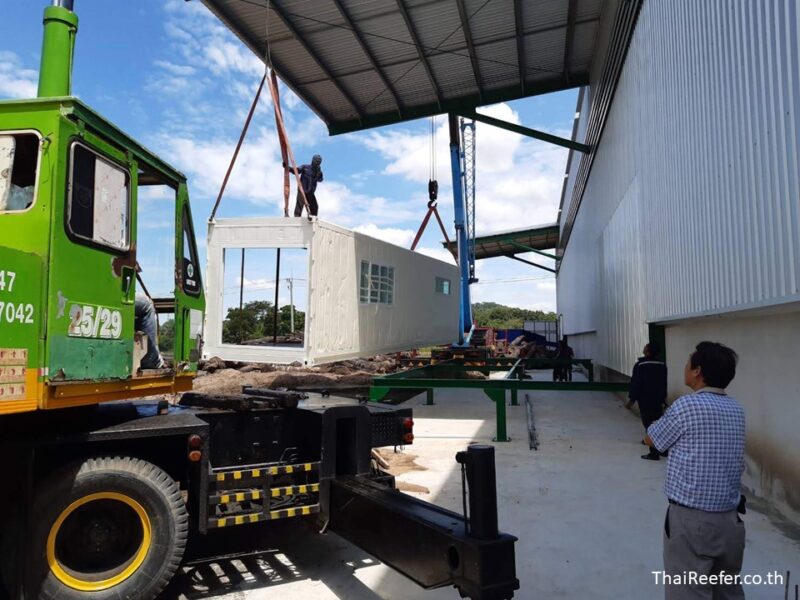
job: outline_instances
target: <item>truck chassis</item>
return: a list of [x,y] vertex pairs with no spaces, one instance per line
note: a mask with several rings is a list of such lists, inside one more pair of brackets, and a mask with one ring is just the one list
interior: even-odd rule
[[14,460],[0,506],[8,517],[4,527],[4,580],[12,598],[51,598],[118,597],[155,598],[178,570],[188,540],[212,530],[294,518],[316,520],[318,529],[339,534],[427,589],[454,585],[463,596],[479,600],[510,599],[519,585],[514,572],[514,536],[498,533],[493,448],[476,446],[458,455],[468,481],[471,519],[395,491],[394,478],[370,460],[373,447],[405,445],[413,440],[411,410],[318,395],[246,389],[239,395],[184,394],[180,404],[125,402],[5,417],[2,423],[2,450]]

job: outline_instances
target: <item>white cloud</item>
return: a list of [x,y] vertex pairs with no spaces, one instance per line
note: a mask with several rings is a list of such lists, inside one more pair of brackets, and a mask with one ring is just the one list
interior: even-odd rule
[[19,58],[15,53],[8,51],[0,51],[0,97],[15,98],[33,98],[37,96],[38,82],[38,74],[35,70],[24,68]]
[[[499,231],[522,228],[555,221],[567,155],[565,149],[525,138],[512,132],[481,123],[476,123],[476,223],[479,235]],[[422,183],[428,181],[430,165],[430,133],[414,133],[406,131],[373,132],[356,138],[360,143],[382,155],[388,162],[382,174]],[[440,118],[436,130],[436,155],[441,200],[450,196],[450,175],[449,138],[446,119]],[[506,103],[483,108],[481,112],[512,123],[519,123],[519,117]],[[449,204],[443,201],[442,206],[447,212]]]
[[555,279],[549,279],[536,284],[536,289],[541,291],[554,292],[556,291],[556,283]]
[[[226,188],[225,197],[229,201],[235,199],[261,205],[271,204],[283,212],[283,173],[275,133],[265,127],[252,132],[241,149]],[[211,139],[201,140],[189,137],[161,136],[159,145],[165,149],[164,154],[173,158],[180,168],[189,174],[193,192],[207,198],[215,198],[219,190],[235,148],[235,139]]]
[[352,230],[383,241],[392,244],[405,248],[409,248],[416,232],[411,230],[386,227],[381,228],[372,223],[357,226]]
[[458,264],[451,253],[442,247],[418,247],[416,251],[423,254],[451,264]]
[[[275,286],[275,279],[270,280],[263,278],[249,279],[245,277],[244,280],[244,288],[248,290],[265,290],[270,289],[274,290]],[[241,283],[241,279],[237,277],[236,283],[238,287]]]
[[181,65],[165,60],[157,60],[153,63],[157,66],[161,68],[170,74],[181,77],[186,77],[194,75],[197,71],[194,67],[187,65]]

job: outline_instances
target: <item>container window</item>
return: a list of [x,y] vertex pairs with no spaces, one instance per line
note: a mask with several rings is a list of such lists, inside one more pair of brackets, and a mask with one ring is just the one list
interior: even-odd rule
[[393,304],[394,292],[394,268],[392,267],[361,261],[359,292],[360,303],[377,303],[390,305]]
[[129,250],[129,196],[128,173],[82,145],[76,143],[72,145],[69,197],[68,220],[69,231],[76,237],[120,251]]
[[30,208],[34,204],[36,178],[39,156],[39,137],[32,133],[15,133],[0,135],[0,212],[21,212]]
[[360,302],[365,303],[369,303],[369,298],[370,266],[368,261],[361,261],[360,276],[360,295],[359,293]]
[[449,279],[444,278],[440,277],[436,277],[435,286],[436,284],[435,292],[445,295],[450,295],[451,283]]

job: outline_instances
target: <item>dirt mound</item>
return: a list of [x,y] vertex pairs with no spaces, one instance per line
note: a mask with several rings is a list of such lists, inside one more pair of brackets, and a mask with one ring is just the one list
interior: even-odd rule
[[357,387],[365,387],[370,385],[372,381],[373,375],[370,373],[362,371],[341,376],[338,380],[339,385]]
[[200,362],[200,376],[195,380],[194,389],[201,392],[223,394],[240,393],[242,386],[247,385],[258,387],[294,389],[352,387],[368,387],[376,375],[395,372],[397,368],[394,358],[386,355],[378,355],[370,358],[346,360],[314,367],[305,367],[299,361],[288,365],[277,365],[262,363],[247,363],[227,362],[217,357]]

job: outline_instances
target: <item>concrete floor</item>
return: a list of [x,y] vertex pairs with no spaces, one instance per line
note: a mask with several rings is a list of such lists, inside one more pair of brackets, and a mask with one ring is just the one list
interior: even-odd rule
[[[661,491],[666,462],[641,461],[641,424],[614,395],[604,393],[532,392],[531,397],[540,445],[538,451],[529,451],[525,407],[507,407],[510,443],[496,444],[500,528],[517,536],[516,567],[521,586],[515,599],[582,598],[646,599],[663,597],[663,589],[655,585],[651,571],[661,570],[661,540],[666,502]],[[274,550],[187,568],[167,596],[183,599],[265,600],[269,599],[434,600],[459,598],[453,588],[426,592],[335,535],[321,536],[294,528],[273,544]],[[495,427],[493,404],[479,392],[452,390],[437,392],[435,407],[424,406],[424,395],[408,401],[415,411],[415,444],[408,449],[427,470],[407,473],[399,479],[428,487],[431,493],[417,496],[460,512],[460,474],[452,457],[471,442],[491,442]],[[743,574],[792,573],[791,598],[800,579],[800,530],[777,517],[751,508],[746,516],[747,542]],[[778,586],[748,586],[746,590],[748,600],[784,599],[784,583]]]

